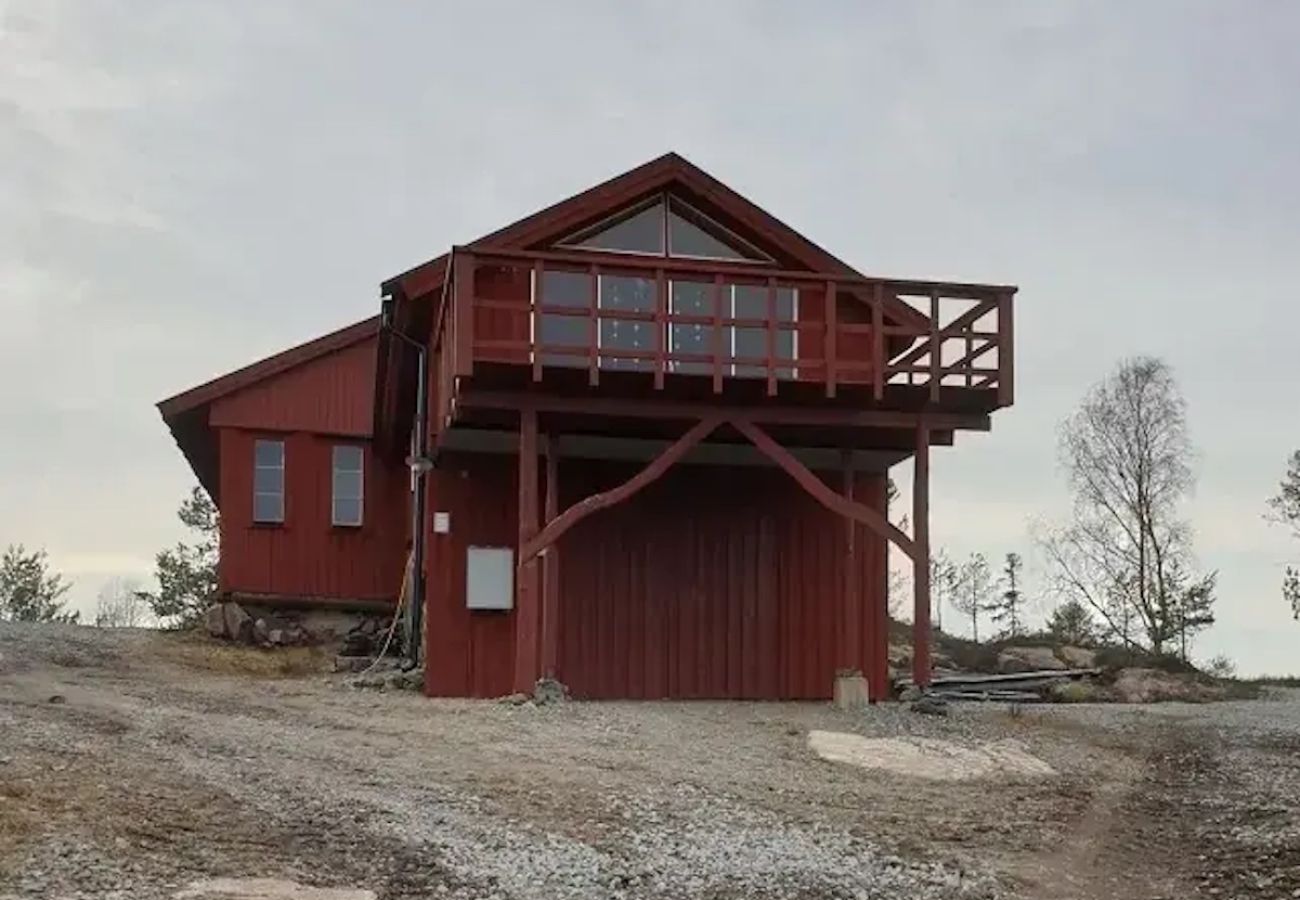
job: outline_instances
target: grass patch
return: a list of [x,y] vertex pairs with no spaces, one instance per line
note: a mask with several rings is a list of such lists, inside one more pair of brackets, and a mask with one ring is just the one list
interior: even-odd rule
[[156,637],[156,651],[158,658],[182,667],[227,675],[239,675],[268,678],[289,678],[310,676],[330,671],[330,653],[319,647],[292,647],[265,649],[234,644],[214,639],[200,632],[162,633]]

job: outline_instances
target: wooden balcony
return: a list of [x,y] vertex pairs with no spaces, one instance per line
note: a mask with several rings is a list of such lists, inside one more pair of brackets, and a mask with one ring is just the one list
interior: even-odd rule
[[435,431],[455,417],[456,395],[466,384],[644,398],[658,391],[666,398],[743,402],[848,407],[881,410],[988,412],[1012,404],[1014,380],[1012,286],[902,280],[778,270],[766,265],[655,256],[456,248],[435,327],[434,398]]

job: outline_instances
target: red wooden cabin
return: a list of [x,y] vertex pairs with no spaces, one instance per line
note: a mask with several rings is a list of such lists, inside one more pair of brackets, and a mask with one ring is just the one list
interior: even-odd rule
[[[951,445],[960,430],[989,430],[991,412],[1013,402],[1012,286],[877,278],[853,269],[677,155],[667,155],[385,281],[383,314],[160,403],[165,420],[222,512],[221,590],[267,602],[335,604],[393,603],[410,554],[420,561],[409,591],[421,616],[428,694],[488,696],[531,690],[539,678],[557,678],[577,697],[822,698],[830,696],[837,673],[861,672],[873,698],[887,697],[887,546],[891,540],[914,562],[915,677],[929,679],[928,475],[930,446]],[[887,518],[888,469],[910,457],[916,473],[910,535]]]

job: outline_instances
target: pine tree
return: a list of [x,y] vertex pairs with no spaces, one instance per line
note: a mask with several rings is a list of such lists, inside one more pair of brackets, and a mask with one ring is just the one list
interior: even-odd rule
[[9,545],[0,559],[0,618],[13,621],[74,623],[79,618],[78,613],[67,611],[61,599],[71,587],[59,573],[50,571],[47,555],[44,549],[28,553],[22,545]]
[[1001,592],[986,606],[994,623],[1000,628],[999,637],[1017,637],[1024,633],[1023,610],[1023,595],[1020,587],[1023,561],[1019,554],[1011,552],[1006,555],[1001,583]]

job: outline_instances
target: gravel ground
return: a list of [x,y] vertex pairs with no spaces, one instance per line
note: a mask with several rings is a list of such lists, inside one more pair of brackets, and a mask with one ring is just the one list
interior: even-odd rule
[[[609,897],[704,898],[1300,897],[1300,694],[1279,692],[1266,701],[1146,708],[1060,707],[1014,715],[1004,707],[968,706],[936,719],[890,705],[852,716],[818,703],[573,703],[540,708],[354,691],[323,675],[281,678],[239,674],[240,656],[181,635],[0,624],[0,897],[170,898],[197,878],[279,877],[311,885],[370,889],[383,898],[510,898]],[[824,762],[806,747],[810,730],[850,732],[873,738],[924,737],[974,747],[1012,738],[1059,773],[1051,778],[995,776],[966,782],[936,782]]]

